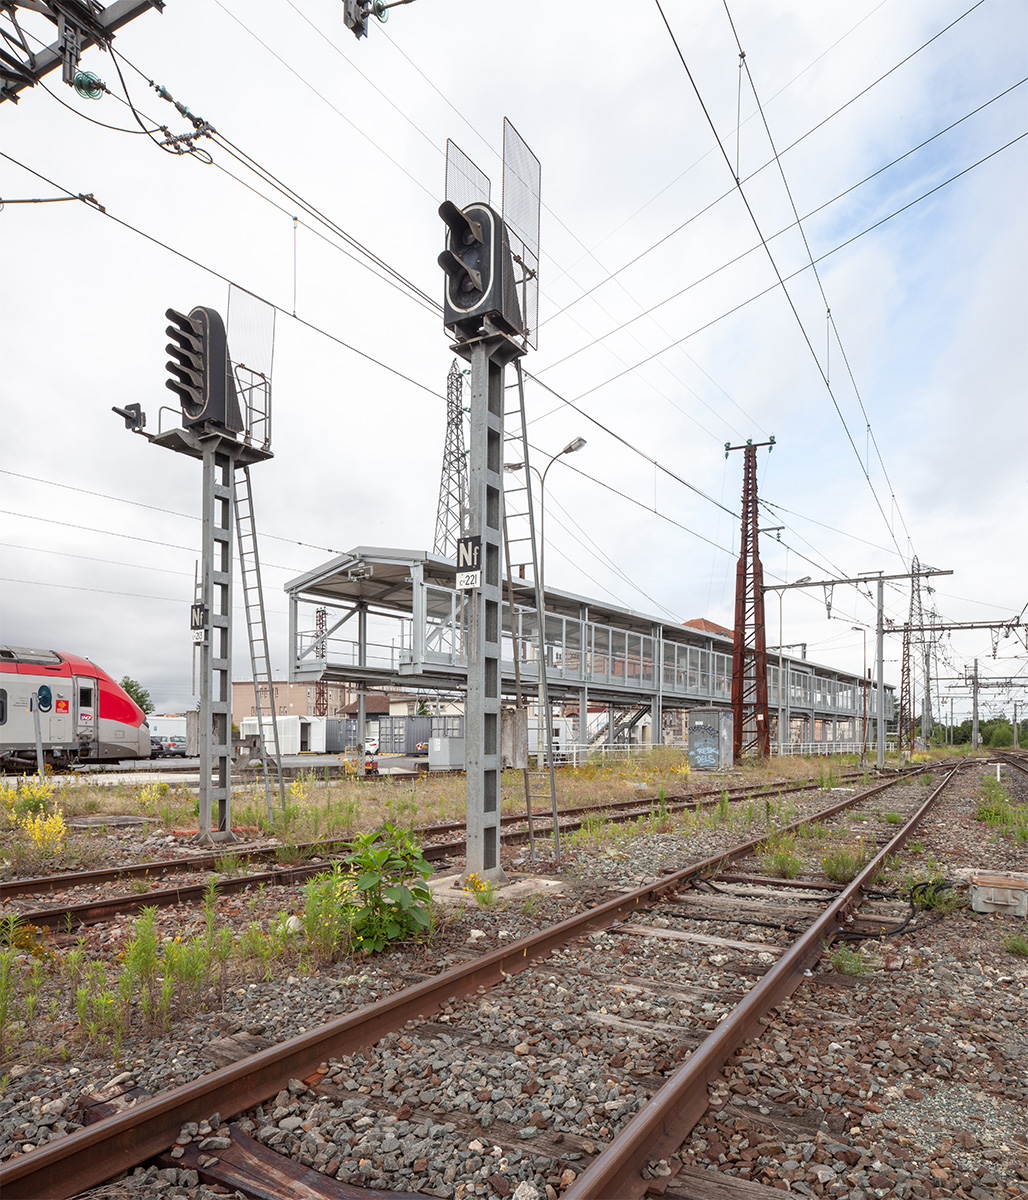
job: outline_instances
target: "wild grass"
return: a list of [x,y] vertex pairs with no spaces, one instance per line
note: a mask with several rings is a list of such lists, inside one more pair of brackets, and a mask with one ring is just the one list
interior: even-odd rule
[[797,852],[795,838],[791,835],[779,835],[766,843],[760,854],[760,863],[764,872],[778,878],[791,879],[798,875],[802,867],[802,860]]
[[862,841],[852,843],[841,843],[827,849],[821,860],[822,869],[827,877],[834,882],[845,883],[851,882],[867,862],[871,853],[868,846]]
[[976,810],[976,819],[985,823],[1002,836],[1009,838],[1017,845],[1028,845],[1028,805],[1013,803],[1003,784],[990,775],[982,777],[981,785],[982,795]]
[[874,968],[876,961],[871,953],[862,946],[853,949],[843,946],[839,946],[834,949],[829,956],[829,960],[837,973],[847,975],[861,975]]

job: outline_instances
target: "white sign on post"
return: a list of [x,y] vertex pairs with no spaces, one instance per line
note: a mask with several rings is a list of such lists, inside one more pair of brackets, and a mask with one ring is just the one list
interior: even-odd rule
[[470,536],[457,539],[457,563],[456,586],[457,590],[469,590],[479,588],[481,584],[481,536]]

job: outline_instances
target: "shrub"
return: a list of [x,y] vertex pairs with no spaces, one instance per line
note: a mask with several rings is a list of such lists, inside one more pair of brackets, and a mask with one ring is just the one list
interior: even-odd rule
[[353,916],[353,947],[358,950],[378,953],[390,943],[423,934],[431,925],[431,895],[424,882],[434,869],[424,858],[409,831],[386,822],[381,829],[359,836],[354,843],[354,849],[346,861],[359,873],[355,886],[363,903]]
[[67,829],[62,811],[57,807],[50,815],[41,814],[25,816],[21,822],[21,827],[28,838],[34,852],[41,858],[47,860],[55,860],[63,854],[67,833]]

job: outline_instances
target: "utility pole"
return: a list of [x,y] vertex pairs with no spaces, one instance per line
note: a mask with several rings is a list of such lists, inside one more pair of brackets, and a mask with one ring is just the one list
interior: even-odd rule
[[456,558],[458,540],[465,532],[464,523],[467,518],[468,467],[464,435],[463,374],[455,357],[447,378],[447,420],[434,541],[434,552],[445,558]]
[[737,759],[750,752],[763,759],[770,754],[769,710],[767,680],[767,659],[763,577],[758,544],[757,449],[762,446],[774,447],[775,441],[773,435],[768,442],[755,444],[749,439],[745,445],[734,447],[725,442],[725,457],[734,449],[744,450],[744,471],[740,552],[737,562],[733,646],[732,699],[733,725],[733,757]]

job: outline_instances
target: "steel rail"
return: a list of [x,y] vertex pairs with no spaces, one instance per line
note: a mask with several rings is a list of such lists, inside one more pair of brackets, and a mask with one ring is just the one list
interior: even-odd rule
[[[98,924],[118,916],[131,915],[150,907],[169,907],[181,904],[190,905],[202,903],[207,893],[208,882],[122,895],[65,906],[22,911],[16,916],[23,925],[53,932],[71,932],[89,925]],[[228,895],[263,886],[291,886],[322,874],[332,866],[332,859],[216,880],[217,895]],[[424,845],[420,850],[429,862],[459,856],[466,848],[463,839]],[[636,811],[649,801],[640,799],[628,812],[609,813],[607,809],[585,806],[580,810],[587,815],[598,811],[607,812],[607,822],[626,823],[641,817]],[[689,808],[714,807],[720,799],[686,800],[673,803],[663,802],[665,810],[670,813]],[[785,786],[759,795],[755,799],[820,788],[819,782]],[[519,844],[528,840],[527,830],[502,832],[501,840],[505,845]],[[562,830],[571,832],[582,827],[583,821],[561,822]],[[315,843],[323,850],[334,844],[347,845],[345,840],[340,843]],[[552,821],[552,814],[546,813],[544,818]],[[633,802],[617,802],[623,807]],[[544,829],[537,837],[546,838]]]
[[650,1183],[640,1173],[647,1162],[664,1158],[677,1151],[708,1106],[708,1086],[743,1042],[759,1031],[761,1018],[795,991],[803,981],[804,974],[841,926],[846,915],[859,904],[862,889],[872,880],[887,856],[899,851],[960,768],[955,766],[900,830],[786,952],[698,1047],[641,1111],[602,1152],[563,1194],[563,1200],[640,1200]]
[[[543,930],[254,1055],[140,1103],[131,1109],[0,1164],[0,1194],[7,1200],[63,1200],[130,1169],[173,1144],[183,1124],[218,1112],[224,1119],[252,1107],[286,1087],[290,1079],[306,1077],[315,1066],[331,1057],[355,1053],[411,1020],[430,1016],[452,998],[473,993],[478,987],[495,985],[578,936],[610,925],[695,879],[716,872],[724,863],[748,855],[766,840],[766,833]],[[780,829],[781,833],[795,832],[805,824],[830,817],[902,782],[900,776]]]
[[1002,760],[1002,765],[1011,766],[1015,768],[1022,773],[1028,775],[1028,761],[1018,755],[1004,752],[998,754],[997,757]]
[[[121,879],[140,878],[214,868],[228,856],[240,862],[258,861],[274,857],[280,847],[259,847],[237,851],[228,847],[217,852],[164,860],[11,881],[0,882],[0,903],[17,895],[63,890],[69,887],[96,885]],[[790,785],[786,783],[765,785],[762,791],[742,786],[726,789],[710,789],[664,797],[650,796],[598,805],[580,805],[560,810],[562,817],[646,807],[658,802],[687,806],[699,800],[738,793],[758,799],[791,791],[810,790],[820,786],[819,782],[810,781],[804,784]],[[343,836],[295,845],[294,850],[301,855],[330,854],[348,846],[351,840]],[[417,827],[413,831],[422,837],[431,838],[464,830],[464,822],[457,821]],[[524,813],[501,815],[501,826],[526,822]],[[532,813],[533,818],[552,822],[552,812]],[[847,780],[862,773],[854,772],[839,777]]]

